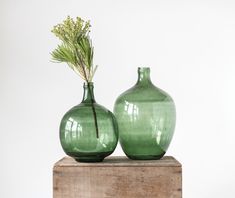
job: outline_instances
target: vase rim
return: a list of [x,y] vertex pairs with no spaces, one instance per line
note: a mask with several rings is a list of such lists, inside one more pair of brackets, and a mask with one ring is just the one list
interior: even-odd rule
[[89,85],[89,86],[93,86],[95,84],[92,82],[90,82],[86,83],[88,82],[84,82],[83,86],[86,87]]
[[138,70],[141,71],[150,70],[150,67],[138,67]]

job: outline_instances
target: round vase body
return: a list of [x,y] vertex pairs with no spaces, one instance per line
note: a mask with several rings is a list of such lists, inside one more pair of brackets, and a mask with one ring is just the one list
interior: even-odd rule
[[[66,154],[74,158],[78,161],[83,162],[95,162],[102,161],[104,158],[112,153],[116,147],[118,140],[118,133],[116,120],[112,113],[104,107],[96,103],[94,99],[93,90],[93,84],[89,83],[88,85],[84,85],[84,94],[83,101],[78,105],[74,107],[67,112],[62,119],[60,126],[60,140],[62,147]],[[95,121],[95,117],[96,115],[96,124]]]
[[150,68],[138,68],[138,81],[135,86],[131,88],[119,96],[115,102],[114,111],[118,124],[119,130],[119,137],[120,143],[125,154],[131,159],[160,159],[165,153],[172,139],[175,127],[176,117],[175,105],[172,99],[167,93],[153,85],[150,79]]

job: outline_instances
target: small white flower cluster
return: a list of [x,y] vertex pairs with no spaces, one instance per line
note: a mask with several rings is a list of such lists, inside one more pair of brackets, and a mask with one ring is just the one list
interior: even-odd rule
[[93,67],[93,53],[94,51],[91,40],[89,36],[90,28],[91,26],[89,21],[85,21],[78,16],[74,21],[69,15],[62,23],[57,25],[53,27],[52,33],[62,41],[62,44],[57,47],[51,54],[54,61],[60,62],[64,62],[66,63],[87,82],[91,82],[95,72],[98,66]]

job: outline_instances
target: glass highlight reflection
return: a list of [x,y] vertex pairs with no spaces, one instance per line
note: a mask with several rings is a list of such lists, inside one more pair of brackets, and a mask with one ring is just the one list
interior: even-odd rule
[[132,159],[160,159],[164,155],[167,150],[173,136],[175,126],[176,116],[175,106],[171,97],[165,92],[153,85],[150,79],[150,68],[138,68],[138,80],[135,86],[125,92],[118,97],[115,103],[114,112],[118,122],[119,132],[119,139],[123,150],[128,157]]
[[97,121],[99,129],[99,138],[97,138],[95,125],[91,107],[91,101],[93,98],[89,95],[93,95],[93,86],[92,89],[92,93],[90,94],[87,90],[87,86],[84,86],[84,94],[85,96],[81,104],[78,105],[69,110],[64,116],[61,122],[60,127],[60,138],[61,144],[66,154],[74,158],[79,161],[102,161],[104,157],[108,156],[113,152],[116,147],[118,139],[118,135],[116,119],[111,112],[102,106],[94,103],[95,110],[97,115]]

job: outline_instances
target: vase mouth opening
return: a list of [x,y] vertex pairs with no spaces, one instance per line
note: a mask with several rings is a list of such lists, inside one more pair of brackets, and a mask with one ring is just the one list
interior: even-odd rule
[[138,71],[141,72],[149,72],[150,71],[150,67],[138,67]]
[[89,87],[87,86],[93,87],[93,82],[87,82],[89,83],[85,82],[84,82],[83,86],[84,88]]
[[149,75],[150,71],[150,68],[148,67],[138,67],[138,73],[148,73]]

